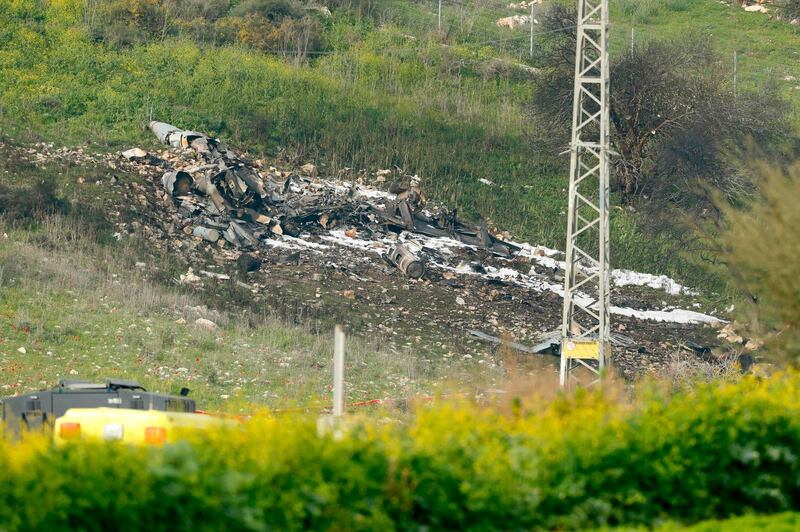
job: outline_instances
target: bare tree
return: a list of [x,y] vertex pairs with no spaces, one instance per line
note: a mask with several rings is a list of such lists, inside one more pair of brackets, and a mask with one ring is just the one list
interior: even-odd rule
[[[745,138],[774,139],[787,131],[783,117],[786,106],[774,85],[764,84],[758,94],[741,94],[737,101],[732,93],[728,64],[720,59],[708,39],[686,34],[679,41],[648,41],[612,59],[610,107],[613,146],[619,156],[615,161],[612,187],[628,203],[638,195],[656,196],[682,206],[700,205],[704,208],[714,205],[708,187],[732,196],[748,190],[750,186],[745,174],[729,162],[731,147],[743,143]],[[575,12],[557,4],[542,16],[545,33],[551,36],[540,55],[543,74],[539,76],[533,106],[536,115],[562,131],[565,139],[571,117],[575,40]]]

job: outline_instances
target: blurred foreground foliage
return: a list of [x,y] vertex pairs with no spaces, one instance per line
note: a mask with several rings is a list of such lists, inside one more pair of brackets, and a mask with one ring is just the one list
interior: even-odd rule
[[752,208],[744,210],[726,209],[729,226],[725,239],[727,259],[733,272],[751,295],[752,304],[748,308],[750,321],[754,328],[766,337],[768,351],[775,361],[800,365],[800,263],[797,258],[800,247],[800,203],[800,163],[784,169],[763,163],[756,167],[755,172],[762,177],[760,197],[755,199]]
[[656,526],[669,522],[690,523],[751,513],[762,514],[800,509],[800,374],[786,373],[763,380],[748,377],[734,384],[706,384],[675,394],[652,387],[640,390],[635,399],[612,387],[549,402],[532,398],[506,406],[482,407],[467,403],[434,403],[400,419],[372,417],[350,419],[341,432],[319,436],[314,418],[262,414],[234,429],[206,434],[201,439],[152,448],[83,443],[57,449],[42,438],[0,444],[0,520],[6,530],[83,529],[213,530],[384,529],[579,529],[602,526]]

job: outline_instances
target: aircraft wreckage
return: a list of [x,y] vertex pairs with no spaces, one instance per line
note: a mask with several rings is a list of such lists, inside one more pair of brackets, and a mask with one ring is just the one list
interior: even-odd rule
[[[500,257],[511,258],[521,249],[492,235],[486,225],[475,226],[459,221],[455,211],[440,208],[433,212],[427,209],[425,196],[415,182],[396,191],[395,198],[379,207],[353,194],[335,194],[329,189],[317,190],[294,175],[279,181],[277,175],[262,171],[215,139],[199,132],[182,130],[167,123],[152,121],[148,126],[161,143],[174,147],[194,150],[205,163],[166,172],[162,179],[164,189],[178,205],[180,214],[197,222],[192,233],[213,242],[221,238],[240,248],[258,248],[264,239],[283,234],[295,237],[310,229],[331,229],[341,225],[371,232],[392,231],[396,233],[407,231],[433,237],[448,237],[462,243],[484,249]],[[383,257],[409,276],[417,278],[423,276],[424,264],[412,251],[399,244]]]

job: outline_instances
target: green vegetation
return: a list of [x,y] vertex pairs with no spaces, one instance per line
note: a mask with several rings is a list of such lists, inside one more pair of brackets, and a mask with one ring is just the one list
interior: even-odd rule
[[746,316],[755,329],[769,338],[768,347],[773,359],[798,365],[800,361],[800,270],[797,259],[797,250],[800,246],[800,235],[797,230],[800,219],[800,209],[796,200],[800,195],[800,165],[796,164],[785,172],[762,163],[757,171],[764,176],[763,197],[751,210],[742,212],[729,209],[730,227],[726,235],[726,253],[736,276],[751,295],[750,315]]
[[[246,530],[353,529],[496,529],[583,529],[601,526],[655,526],[669,522],[691,523],[752,513],[775,513],[797,508],[800,495],[797,480],[800,469],[796,452],[800,443],[800,376],[786,373],[766,380],[746,379],[735,384],[712,384],[670,396],[655,389],[641,390],[633,402],[626,392],[610,389],[559,399],[546,406],[540,396],[491,407],[444,403],[420,408],[403,422],[382,422],[373,418],[351,419],[338,435],[319,435],[313,418],[259,416],[235,430],[216,432],[161,448],[137,448],[85,443],[58,448],[32,437],[22,444],[0,443],[0,520],[7,530],[100,529],[107,527],[159,530],[220,529]],[[746,517],[740,523],[790,523],[797,518],[791,514],[769,519]]]
[[[332,342],[329,334],[316,334],[309,324],[290,325],[282,315],[272,315],[265,305],[253,304],[253,294],[230,281],[217,283],[206,278],[206,288],[184,288],[174,281],[187,271],[179,258],[154,251],[148,241],[133,234],[119,240],[113,236],[113,227],[105,218],[109,211],[122,209],[117,187],[107,186],[109,175],[104,167],[83,168],[68,164],[26,165],[0,148],[0,175],[5,175],[0,190],[0,244],[0,396],[52,386],[56,377],[101,380],[110,377],[135,378],[150,389],[174,392],[187,385],[202,408],[240,411],[264,404],[274,408],[308,408],[315,411],[330,404]],[[390,397],[400,399],[433,394],[457,380],[461,390],[486,388],[500,378],[502,370],[459,358],[438,365],[409,348],[394,348],[352,337],[348,341],[348,402]],[[210,331],[194,325],[197,318],[211,319],[219,328]],[[104,180],[103,185],[76,185],[75,175],[85,176],[86,181]],[[136,181],[136,176],[120,175],[126,181]]]
[[[614,387],[552,399],[518,394],[481,405],[445,401],[346,420],[340,432],[320,435],[313,417],[263,414],[235,428],[156,449],[88,443],[55,448],[45,437],[27,436],[23,443],[0,442],[0,530],[105,529],[494,529],[579,529],[616,526],[698,530],[797,529],[800,504],[800,375],[791,372],[763,379],[748,377],[728,383],[643,385],[637,392]],[[495,19],[512,14],[505,0],[445,2],[443,31],[438,31],[433,2],[334,0],[331,18],[291,0],[204,1],[198,0],[0,0],[0,139],[13,145],[39,140],[103,150],[155,145],[142,126],[151,117],[214,134],[261,155],[318,163],[325,173],[369,179],[370,171],[393,166],[422,177],[425,191],[469,216],[489,218],[522,238],[554,247],[563,246],[565,163],[552,145],[554,135],[529,113],[539,59],[527,58],[527,32],[496,27]],[[330,339],[266,313],[234,308],[240,290],[233,281],[202,294],[204,303],[171,280],[185,271],[175,258],[149,250],[134,237],[117,240],[107,219],[109,186],[74,186],[77,171],[89,182],[106,177],[99,169],[17,164],[0,151],[0,395],[50,385],[55,375],[92,379],[120,375],[169,392],[186,384],[204,407],[237,411],[253,406],[318,408],[330,394]],[[738,50],[740,88],[755,94],[773,78],[792,105],[791,127],[800,125],[797,63],[800,35],[796,27],[711,0],[616,0],[613,4],[613,51],[627,51],[632,26],[640,42],[682,36],[688,27],[708,37],[722,58]],[[730,227],[719,256],[756,303],[750,309],[774,359],[798,362],[797,199],[799,174],[766,170],[762,201],[750,212],[727,211]],[[348,400],[435,394],[454,379],[462,392],[507,378],[507,391],[532,386],[515,382],[513,372],[456,359],[441,369],[411,350],[396,352],[365,340],[348,343]],[[614,265],[666,273],[708,291],[725,291],[726,282],[694,254],[677,251],[669,233],[651,237],[643,229],[648,212],[614,208]],[[792,137],[774,151],[792,154],[799,142]],[[216,330],[197,329],[195,318],[212,318]],[[552,44],[547,35],[538,36],[537,48]]]
[[[432,4],[411,2],[332,2],[330,19],[315,11],[296,12],[295,2],[244,2],[225,15],[225,3],[177,3],[144,0],[108,2],[4,0],[0,3],[0,129],[20,139],[40,138],[66,144],[90,143],[112,149],[153,142],[141,127],[150,116],[211,133],[258,152],[324,163],[327,171],[361,173],[395,165],[423,177],[423,185],[431,197],[448,201],[470,217],[485,217],[511,230],[515,236],[554,247],[563,247],[565,160],[543,142],[550,133],[531,121],[527,109],[532,89],[525,32],[496,27],[496,18],[512,14],[502,0],[445,5],[443,31],[438,33]],[[778,75],[788,74],[800,44],[795,27],[722,6],[715,2],[654,2],[649,19],[621,0],[614,11],[614,49],[625,49],[628,40],[627,21],[635,19],[640,38],[674,34],[681,26],[712,34],[721,52],[738,46],[741,51],[740,77],[743,86],[758,86],[770,68]],[[703,268],[671,251],[667,242],[642,234],[637,214],[616,212],[612,223],[616,266],[665,272],[695,284],[720,289]],[[285,26],[293,15],[320,28],[316,40],[303,41],[300,57],[296,48],[284,49],[304,35],[303,25]],[[273,35],[271,42],[253,42],[245,26],[231,32],[217,26],[257,23],[270,25],[256,34]],[[489,178],[500,186],[483,186],[478,179]],[[111,20],[127,26],[111,28]]]
[[[114,376],[137,379],[150,389],[174,391],[186,385],[203,408],[218,409],[250,408],[254,404],[316,408],[329,404],[332,346],[328,338],[268,315],[254,315],[246,311],[226,313],[205,307],[208,301],[147,279],[149,272],[163,266],[150,260],[136,268],[138,246],[134,243],[98,245],[86,229],[68,218],[55,216],[43,219],[33,234],[0,226],[7,236],[0,241],[0,370],[4,376],[0,395],[52,386],[56,377],[96,380]],[[420,391],[431,394],[436,376],[425,371],[410,353],[382,350],[373,345],[353,339],[349,342],[350,402],[385,397],[409,397]],[[211,332],[193,324],[199,318],[211,319],[219,327]]]
[[[771,532],[792,532],[800,528],[800,513],[788,512],[772,515],[751,515],[721,520],[710,520],[689,526],[672,523],[654,528],[657,532],[672,532],[676,531],[697,532],[747,532],[755,530],[765,530]],[[627,531],[632,532],[642,532],[649,529],[642,527],[620,527],[611,529],[601,529],[608,531],[613,530],[617,532]]]
[[[721,521],[714,520],[701,523],[686,529],[691,532],[733,532],[753,530],[766,530],[770,532],[789,532],[800,528],[800,513],[784,513],[771,516],[747,516]],[[678,527],[665,527],[665,530],[674,530]]]

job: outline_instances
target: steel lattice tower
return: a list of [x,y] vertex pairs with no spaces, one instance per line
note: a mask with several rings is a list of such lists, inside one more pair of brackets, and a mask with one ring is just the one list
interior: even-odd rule
[[608,0],[578,0],[577,39],[575,71],[567,236],[560,375],[561,386],[566,384],[575,368],[582,366],[599,375],[610,353],[609,291],[609,76],[608,41],[609,15]]

